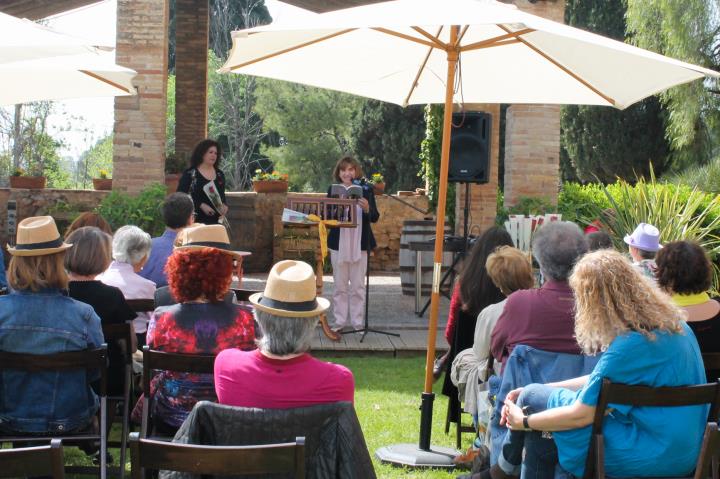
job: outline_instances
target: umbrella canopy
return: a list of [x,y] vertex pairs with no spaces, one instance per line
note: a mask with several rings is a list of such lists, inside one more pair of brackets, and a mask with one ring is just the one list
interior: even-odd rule
[[[436,221],[436,237],[443,238],[453,103],[536,103],[606,105],[622,109],[639,100],[673,86],[708,76],[720,77],[718,73],[522,12],[511,6],[490,0],[395,0],[295,20],[286,18],[277,23],[233,33],[233,47],[222,71],[267,77],[341,91],[402,105],[432,103],[445,103]],[[434,359],[443,243],[435,241],[433,276],[419,451],[429,451],[432,413],[432,363]],[[402,449],[396,456],[407,455]]]
[[9,105],[41,100],[54,100],[72,98],[105,97],[109,96],[130,95],[136,93],[131,81],[136,75],[135,71],[115,64],[111,53],[87,53],[80,55],[68,55],[8,63],[0,63],[0,83],[4,86],[0,91],[0,105]]
[[0,12],[0,64],[17,61],[51,57],[59,55],[71,55],[87,53],[94,53],[100,50],[112,51],[112,48],[89,45],[86,40],[52,30],[52,29],[26,19],[20,19]]
[[675,85],[718,73],[666,57],[616,41],[519,11],[513,6],[487,0],[449,0],[441,3],[431,0],[399,0],[354,8],[294,20],[285,17],[281,22],[233,33],[233,48],[222,70],[291,81],[355,94],[402,105],[444,102],[450,25],[459,25],[459,66],[461,100],[474,103],[540,103],[606,105],[622,109],[641,99]]

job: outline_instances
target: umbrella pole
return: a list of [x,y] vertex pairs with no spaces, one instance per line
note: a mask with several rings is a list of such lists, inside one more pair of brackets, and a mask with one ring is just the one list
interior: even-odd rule
[[436,226],[436,239],[434,249],[434,263],[427,346],[424,389],[422,396],[419,446],[412,444],[398,444],[379,448],[375,453],[381,461],[408,467],[454,468],[453,459],[459,452],[452,448],[436,446],[431,447],[430,442],[431,437],[434,395],[432,391],[433,383],[432,371],[434,359],[440,296],[440,284],[442,263],[447,183],[449,163],[453,98],[456,68],[460,50],[456,46],[458,36],[459,26],[451,26],[449,46],[446,51],[448,59],[441,159]]
[[435,357],[435,349],[440,297],[440,282],[442,266],[445,215],[451,134],[452,109],[456,69],[459,53],[456,44],[459,27],[451,26],[449,48],[447,52],[448,63],[447,67],[446,90],[444,112],[438,199],[436,218],[436,229],[431,300],[428,331],[424,389],[421,410],[420,449],[429,450],[432,423],[433,385],[433,364]]

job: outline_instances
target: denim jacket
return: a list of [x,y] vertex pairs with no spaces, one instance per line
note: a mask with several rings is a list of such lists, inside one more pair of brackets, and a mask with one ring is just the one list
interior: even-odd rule
[[491,434],[491,464],[496,464],[498,456],[507,428],[499,424],[502,409],[506,395],[512,390],[533,383],[545,384],[551,382],[557,382],[582,376],[590,373],[598,362],[601,355],[591,356],[562,353],[541,350],[525,345],[517,345],[504,365],[503,376],[491,376],[488,382],[489,395],[494,405],[494,409],[490,424]]
[[[0,297],[0,351],[36,354],[48,354],[99,347],[104,341],[100,320],[91,306],[69,298],[63,291],[56,289],[46,289],[39,292],[15,291],[8,295]],[[98,399],[90,386],[86,371],[74,371],[29,373],[17,371],[0,371],[0,431],[11,432],[60,434],[78,429],[86,425],[97,410]]]

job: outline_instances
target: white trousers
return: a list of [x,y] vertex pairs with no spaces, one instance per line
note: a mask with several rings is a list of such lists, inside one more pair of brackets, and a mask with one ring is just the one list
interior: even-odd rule
[[359,261],[350,263],[346,262],[338,263],[338,252],[330,249],[334,281],[333,306],[333,312],[335,319],[335,327],[345,327],[350,323],[356,330],[364,326],[365,292],[365,282],[367,263],[367,252],[363,251]]

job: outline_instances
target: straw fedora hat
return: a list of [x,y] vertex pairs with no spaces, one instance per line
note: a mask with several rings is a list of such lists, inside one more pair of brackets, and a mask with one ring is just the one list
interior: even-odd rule
[[230,241],[225,227],[219,224],[209,225],[199,224],[199,225],[186,228],[181,231],[179,235],[180,245],[174,248],[178,250],[187,249],[196,249],[208,247],[214,248],[229,255],[240,258],[251,254],[250,252],[242,251],[235,251],[231,250]]
[[248,300],[258,309],[281,317],[307,317],[318,316],[329,308],[329,300],[316,296],[316,278],[312,267],[305,262],[290,260],[283,260],[274,265],[269,274],[264,292],[251,295]]
[[72,247],[72,244],[65,243],[60,236],[54,219],[50,216],[40,216],[38,217],[30,217],[23,220],[18,224],[16,239],[16,245],[13,247],[8,246],[8,251],[15,256],[39,256],[57,253],[64,251]]

